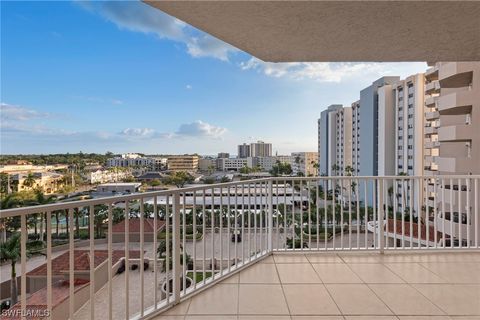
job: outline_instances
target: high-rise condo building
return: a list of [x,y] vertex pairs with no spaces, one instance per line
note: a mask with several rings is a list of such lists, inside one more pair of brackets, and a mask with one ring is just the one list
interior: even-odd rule
[[251,143],[250,146],[250,156],[253,157],[271,157],[272,155],[272,144],[270,143],[266,143],[262,141],[258,141],[255,143]]
[[319,173],[321,175],[333,175],[331,170],[333,165],[336,164],[336,157],[335,153],[336,149],[336,111],[343,108],[343,106],[338,104],[330,105],[326,110],[322,111],[318,120],[318,139]]
[[250,148],[250,144],[243,143],[242,145],[238,145],[238,152],[237,157],[240,158],[246,158],[251,156]]
[[[436,172],[441,175],[467,175],[480,173],[480,62],[451,62],[447,63],[438,63],[426,73],[428,83],[425,88],[427,96],[425,105],[427,113],[432,112],[429,118],[432,122],[436,122],[438,127],[438,156],[430,155],[432,162],[438,166]],[[476,226],[480,228],[480,221],[475,213],[475,200],[480,198],[480,193],[474,194],[475,189],[470,180],[466,179],[452,179],[443,186],[439,186],[436,191],[433,185],[429,186],[429,199],[434,202],[439,213],[437,217],[437,227],[449,234],[454,242],[475,244],[474,241],[480,241],[478,237],[472,236]],[[424,143],[430,142],[427,135]]]
[[335,125],[336,132],[335,133],[335,158],[334,163],[335,167],[332,168],[333,174],[341,176],[346,175],[350,175],[354,172],[350,171],[352,167],[352,111],[351,107],[344,107],[335,111],[334,115],[336,124]]
[[354,175],[358,175],[360,171],[360,128],[359,130],[360,122],[360,101],[356,101],[351,104],[352,114],[352,166]]

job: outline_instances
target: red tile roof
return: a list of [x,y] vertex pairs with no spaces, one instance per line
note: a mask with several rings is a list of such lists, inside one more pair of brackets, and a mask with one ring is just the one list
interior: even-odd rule
[[[402,221],[400,220],[388,219],[388,225],[385,225],[385,232],[387,229],[389,233],[394,233],[395,229],[394,229],[396,224],[396,234],[401,236],[403,234],[407,238],[411,237],[415,239],[420,239],[426,241],[427,237],[427,228],[425,224],[420,224],[420,238],[419,235],[419,226],[416,222],[412,222],[412,227],[410,228],[410,221],[404,221],[402,226]],[[429,242],[435,242],[435,229],[432,221],[429,224],[428,237]],[[439,241],[442,236],[441,232],[437,232],[437,236],[436,240]]]
[[[27,303],[26,310],[29,315],[26,319],[40,319],[47,318],[46,315],[48,301],[47,300],[47,286],[37,291],[27,298]],[[68,280],[60,280],[52,283],[52,309],[59,305],[69,297],[69,290],[70,286]],[[21,319],[21,314],[19,310],[21,310],[21,302],[19,302],[10,308],[13,312],[6,316],[5,319]],[[74,291],[76,292],[88,285],[89,281],[84,279],[74,279]]]
[[[140,218],[130,218],[128,228],[129,226],[129,233],[140,233]],[[150,218],[143,218],[144,226],[144,233],[154,233],[154,219]],[[125,220],[123,220],[118,223],[112,226],[112,233],[125,233]],[[165,225],[165,221],[161,220],[157,220],[157,231],[162,229]]]
[[[90,271],[90,250],[74,250],[74,271]],[[52,275],[62,275],[69,272],[69,253],[68,251],[53,259],[52,260]],[[94,264],[95,268],[108,259],[108,250],[94,250]],[[27,276],[47,276],[47,265],[46,263],[27,273]],[[116,263],[125,256],[125,250],[112,250],[112,264]],[[140,257],[140,251],[136,250],[129,251],[129,257],[135,259]]]

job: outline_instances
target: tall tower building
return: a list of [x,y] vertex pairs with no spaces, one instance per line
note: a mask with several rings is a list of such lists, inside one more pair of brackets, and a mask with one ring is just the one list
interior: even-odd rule
[[[437,173],[441,175],[461,175],[480,174],[480,62],[450,62],[448,63],[438,63],[432,68],[427,71],[427,77],[430,81],[424,89],[427,94],[432,92],[433,98],[429,97],[429,105],[426,101],[427,112],[434,112],[432,121],[437,121],[438,130],[438,156],[431,156],[433,161],[437,164]],[[438,230],[443,230],[451,237],[453,244],[458,243],[480,245],[480,238],[473,236],[475,227],[480,228],[480,219],[474,214],[476,209],[474,199],[480,199],[480,186],[476,189],[473,182],[469,179],[454,179],[446,181],[445,186],[438,187],[436,197],[434,193],[435,189],[429,186],[430,200],[436,201],[438,215],[436,220]]]
[[250,150],[250,146],[249,144],[243,143],[242,145],[238,145],[238,152],[237,157],[240,158],[247,158],[251,156]]
[[336,119],[335,112],[343,107],[342,105],[337,104],[333,105],[330,105],[326,110],[322,111],[319,119],[318,120],[318,141],[319,171],[319,175],[332,175],[331,169],[332,165],[336,163],[336,153],[335,155],[336,147]]
[[272,155],[272,144],[270,143],[266,143],[262,141],[258,141],[255,143],[251,143],[250,146],[250,156],[253,157],[271,157]]

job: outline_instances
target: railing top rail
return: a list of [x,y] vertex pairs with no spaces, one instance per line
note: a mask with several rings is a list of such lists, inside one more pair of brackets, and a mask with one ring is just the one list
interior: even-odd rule
[[29,214],[44,212],[49,212],[57,210],[63,210],[94,205],[111,204],[122,202],[156,197],[196,191],[209,190],[217,188],[224,188],[232,186],[247,185],[255,183],[274,181],[311,181],[334,180],[402,180],[425,179],[479,179],[480,175],[438,175],[434,176],[328,176],[306,177],[293,177],[287,176],[271,177],[230,182],[180,188],[131,194],[127,195],[113,196],[67,202],[59,202],[50,204],[0,210],[0,218],[4,218]]

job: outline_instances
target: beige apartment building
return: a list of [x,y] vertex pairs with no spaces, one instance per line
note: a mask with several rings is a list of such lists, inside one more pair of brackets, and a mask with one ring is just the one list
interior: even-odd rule
[[64,184],[63,175],[58,173],[52,172],[33,172],[32,175],[34,180],[30,183],[28,176],[30,174],[23,173],[19,173],[12,176],[12,185],[15,185],[17,189],[16,192],[25,191],[40,190],[46,194],[51,194],[57,192]]
[[[480,173],[480,62],[447,62],[445,63],[438,63],[427,71],[425,90],[426,97],[425,102],[426,125],[425,144],[425,169],[430,169],[430,174],[447,175],[467,175]],[[469,231],[473,231],[475,225],[480,226],[480,221],[475,221],[474,208],[474,199],[480,197],[472,192],[473,186],[464,179],[454,179],[449,183],[445,183],[445,191],[440,184],[435,191],[433,183],[428,186],[429,196],[429,204],[435,201],[439,213],[436,227],[445,228],[447,233],[456,241],[466,242]],[[447,195],[441,204],[443,194]],[[470,237],[471,241],[475,241],[475,237]],[[453,196],[449,197],[452,189]],[[427,131],[431,127],[436,128]]]
[[333,170],[335,175],[343,176],[344,175],[350,174],[353,172],[347,172],[349,168],[352,168],[352,107],[344,107],[335,111],[335,142],[335,156],[334,163],[336,166],[336,170]]
[[197,171],[198,169],[199,161],[199,157],[196,155],[179,155],[177,156],[170,156],[167,158],[167,162],[168,170],[175,171]]
[[318,152],[295,152],[290,155],[293,159],[292,164],[292,168],[293,172],[297,174],[299,173],[305,176],[318,176],[317,162],[318,164]]

